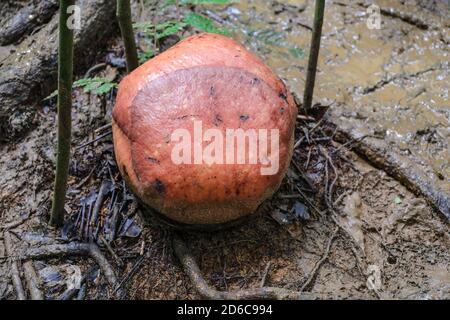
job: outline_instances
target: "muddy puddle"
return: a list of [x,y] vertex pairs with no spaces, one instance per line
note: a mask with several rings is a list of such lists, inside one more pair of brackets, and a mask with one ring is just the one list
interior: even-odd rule
[[[441,299],[450,297],[450,228],[447,218],[395,179],[331,138],[334,128],[304,116],[299,121],[296,132],[297,146],[289,172],[276,196],[247,223],[227,231],[210,234],[185,234],[185,239],[208,283],[219,290],[234,290],[264,286],[273,286],[302,291],[320,299],[338,298],[345,299]],[[404,15],[381,14],[382,28],[374,31],[367,28],[366,3],[351,1],[327,1],[322,43],[314,102],[330,106],[327,113],[335,126],[380,140],[388,148],[421,169],[441,191],[450,193],[450,126],[448,45],[449,31],[446,19],[450,10],[445,2],[416,0],[400,4],[396,1],[379,1],[379,5]],[[78,89],[74,93],[73,123],[74,139],[66,213],[74,222],[87,204],[95,201],[104,180],[113,182],[99,214],[99,233],[108,240],[109,246],[99,245],[113,267],[126,294],[119,297],[110,291],[104,276],[91,260],[80,258],[59,258],[36,261],[34,266],[40,278],[40,285],[48,299],[58,298],[64,290],[69,270],[76,268],[87,278],[83,298],[178,299],[200,298],[173,253],[170,231],[158,225],[145,225],[139,215],[137,204],[124,186],[115,166],[111,140],[107,130],[115,97],[113,93],[101,97]],[[0,146],[0,225],[4,226],[24,221],[12,229],[16,248],[25,250],[63,234],[47,228],[54,165],[55,125],[55,100],[39,102],[35,118],[35,127],[19,141]],[[301,99],[306,75],[307,55],[312,24],[313,0],[262,1],[240,1],[222,8],[207,6],[197,10],[233,32],[233,36],[262,57]],[[107,49],[92,62],[92,66],[106,62],[107,66],[93,72],[91,76],[104,76],[119,81],[125,71],[117,61],[124,61],[119,38],[114,38]],[[0,300],[17,298],[10,280],[9,260],[5,258],[4,243],[0,240]],[[164,20],[161,16],[154,17],[154,9],[141,7],[143,2],[135,2],[134,13],[139,21]],[[104,227],[115,216],[119,231],[114,236]],[[85,241],[76,224],[66,224],[74,236]],[[429,27],[412,24],[418,19]],[[413,14],[417,19],[404,19]],[[5,56],[8,49],[1,46]]]
[[[450,35],[444,13],[450,10],[447,3],[431,1],[407,1],[404,5],[391,1],[376,2],[383,10],[401,13],[404,17],[412,17],[424,23],[426,31],[422,25],[381,13],[381,29],[368,29],[367,22],[369,15],[366,11],[367,2],[329,1],[326,9],[316,88],[316,103],[333,106],[330,111],[330,119],[340,127],[353,132],[354,136],[370,136],[383,141],[384,146],[400,157],[405,157],[410,165],[423,172],[424,180],[450,197],[450,155],[449,50],[448,43]],[[269,5],[264,1],[247,1],[228,9],[222,17],[236,27],[237,37],[262,56],[289,85],[300,98],[306,77],[307,52],[296,60],[291,51],[297,48],[305,49],[309,47],[310,28],[312,24],[313,6],[311,1],[286,1],[284,5],[274,2]]]

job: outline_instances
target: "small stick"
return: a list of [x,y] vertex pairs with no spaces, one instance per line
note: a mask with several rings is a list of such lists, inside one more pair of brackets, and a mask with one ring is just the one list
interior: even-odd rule
[[[325,116],[324,115],[313,127],[313,128],[308,131],[310,136],[324,121]],[[306,137],[306,134],[305,136],[302,136],[294,145],[293,149],[296,149],[303,141]]]
[[299,185],[295,185],[295,187],[297,190],[308,204],[320,215],[321,215],[325,212],[320,210],[309,200],[309,199],[302,191],[298,186]]
[[23,264],[24,273],[27,284],[27,287],[30,293],[31,300],[44,300],[43,294],[39,288],[39,284],[38,277],[37,275],[34,267],[32,261],[28,261]]
[[138,269],[147,257],[147,255],[141,255],[137,260],[131,269],[121,280],[116,287],[114,291],[115,292],[116,292],[122,288],[126,282],[128,282],[135,274],[138,270]]
[[332,168],[334,173],[334,178],[328,189],[324,190],[329,194],[326,196],[329,206],[332,206],[333,204],[332,198],[333,196],[333,192],[334,186],[338,179],[338,172],[329,154],[326,149],[321,146],[319,146],[319,149],[320,151],[326,159]]
[[333,149],[333,153],[337,153],[338,152],[342,149],[345,148],[350,145],[354,143],[356,143],[363,142],[361,141],[368,137],[371,137],[371,135],[364,135],[356,139],[352,139],[348,141],[343,144],[342,143],[339,147],[334,150]]
[[94,166],[86,177],[83,178],[78,184],[74,186],[74,189],[78,189],[84,185],[90,178],[94,172],[96,168],[95,166]]
[[267,276],[271,266],[271,262],[269,261],[266,266],[260,283],[260,287],[264,287],[266,280]]
[[95,133],[98,133],[106,129],[111,129],[112,125],[112,123],[108,123],[94,130]]
[[89,221],[89,225],[92,229],[92,231],[97,220],[105,197],[109,190],[110,182],[110,181],[106,179],[102,181],[96,201],[94,205],[91,217]]
[[87,70],[87,71],[84,76],[84,78],[89,78],[92,73],[106,67],[107,66],[106,63],[101,63],[94,65],[94,66]]
[[313,147],[309,147],[308,155],[307,156],[307,160],[304,166],[304,169],[306,172],[309,166],[311,156],[312,148]]
[[123,260],[117,255],[108,242],[103,236],[104,235],[99,235],[99,238],[105,246],[110,253],[113,258],[114,258],[116,262],[119,266],[123,266],[124,264]]
[[300,292],[304,292],[304,290],[308,288],[312,281],[315,277],[322,264],[328,259],[328,257],[332,243],[337,234],[339,227],[336,227],[333,232],[329,240],[321,259],[317,262],[307,279],[300,289]]
[[313,183],[306,175],[297,163],[293,160],[291,162],[297,170],[298,172],[304,180],[308,185],[309,188],[315,193],[317,192],[317,188],[313,185]]
[[298,119],[306,121],[316,121],[316,119],[314,117],[305,115],[297,115],[297,119]]
[[75,150],[77,151],[84,148],[89,145],[98,141],[112,134],[112,131],[107,131],[109,132],[104,133],[89,141],[81,145],[76,147]]
[[11,236],[9,232],[5,232],[4,237],[5,250],[8,257],[11,257],[11,277],[16,293],[18,301],[19,300],[25,300],[26,298],[22,283],[20,278],[20,274],[16,259],[13,257],[12,241]]

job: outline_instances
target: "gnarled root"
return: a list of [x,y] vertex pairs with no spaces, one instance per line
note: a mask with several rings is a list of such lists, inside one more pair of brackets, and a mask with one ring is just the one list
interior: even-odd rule
[[[107,280],[111,288],[114,290],[118,287],[118,281],[113,269],[96,244],[71,242],[66,244],[51,244],[38,247],[30,248],[21,255],[14,258],[13,263],[17,266],[16,260],[30,260],[45,259],[64,256],[90,256],[99,266]],[[19,298],[21,297],[25,298],[19,276],[18,267],[17,272],[13,272],[13,281]],[[120,298],[123,295],[122,289],[116,290]],[[5,234],[5,239],[8,238],[5,242],[9,242],[9,233]],[[12,257],[9,251],[8,256]]]
[[184,269],[198,293],[203,297],[207,299],[220,300],[237,300],[260,299],[292,300],[307,299],[314,299],[319,297],[307,293],[303,293],[282,288],[272,287],[265,287],[255,288],[223,292],[225,291],[219,291],[209,286],[205,280],[194,258],[180,235],[175,233],[173,236],[173,248],[175,254],[181,263]]

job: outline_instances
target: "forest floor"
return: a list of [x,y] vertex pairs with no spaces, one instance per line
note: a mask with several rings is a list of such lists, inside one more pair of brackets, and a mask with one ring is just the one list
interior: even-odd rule
[[[450,134],[450,108],[448,102],[448,52],[449,30],[444,21],[450,11],[447,5],[439,10],[428,1],[414,1],[400,8],[411,16],[420,7],[430,28],[425,29],[395,15],[383,14],[383,31],[367,34],[363,5],[342,1],[328,3],[318,79],[315,112],[299,115],[296,133],[296,144],[292,163],[280,189],[249,221],[228,230],[211,233],[182,233],[208,284],[220,291],[266,286],[277,287],[306,292],[317,298],[368,299],[450,299],[450,228],[448,218],[425,199],[383,170],[382,166],[361,155],[357,148],[360,138],[345,142],[335,137],[338,130],[358,130],[357,137],[371,136],[382,141],[390,151],[406,157],[414,169],[434,172],[437,178],[431,182],[445,194],[450,194],[449,140]],[[74,294],[82,299],[126,298],[133,299],[192,299],[200,297],[172,251],[173,231],[155,223],[145,223],[139,212],[140,208],[124,184],[116,168],[109,125],[116,93],[98,95],[75,88],[73,113],[73,149],[66,209],[67,220],[62,231],[49,228],[48,223],[54,174],[56,114],[54,99],[39,102],[32,130],[20,139],[0,146],[0,240],[12,239],[12,252],[6,253],[4,241],[0,241],[0,299],[17,299],[11,265],[24,252],[56,243],[95,240],[112,267],[118,279],[118,286],[111,289],[104,272],[94,260],[81,256],[67,256],[33,260],[38,286],[47,299],[59,299],[72,279],[84,277],[83,290]],[[275,45],[245,27],[261,30],[269,24],[289,43],[302,48],[308,47],[312,12],[311,1],[250,1],[231,5],[216,13],[208,9],[204,12],[222,24],[235,26],[236,38],[263,57],[300,98],[307,58],[287,59],[286,45]],[[90,66],[106,63],[89,74],[117,81],[125,75],[123,53],[119,38],[114,38]],[[155,15],[136,3],[133,9],[137,21],[146,21]],[[90,229],[85,222],[94,210],[98,215],[96,222]],[[17,260],[19,273],[25,285],[24,261]],[[383,5],[391,7],[392,3],[385,1]],[[441,26],[436,31],[431,23]]]

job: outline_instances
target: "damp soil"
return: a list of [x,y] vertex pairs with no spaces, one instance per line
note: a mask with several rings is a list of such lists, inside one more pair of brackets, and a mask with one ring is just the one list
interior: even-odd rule
[[[417,193],[365,157],[333,138],[338,128],[381,140],[390,151],[405,157],[413,169],[423,170],[439,190],[448,194],[450,186],[448,75],[448,52],[449,30],[445,20],[450,10],[446,2],[434,1],[384,1],[380,4],[404,15],[382,14],[382,30],[369,30],[366,25],[365,2],[329,1],[327,5],[315,97],[316,109],[325,111],[299,116],[296,132],[296,146],[291,166],[277,194],[248,221],[225,231],[209,233],[187,233],[183,235],[209,284],[219,290],[234,290],[265,285],[305,291],[320,299],[448,299],[450,295],[450,229],[448,218]],[[50,239],[87,241],[90,236],[76,221],[97,199],[103,181],[109,181],[103,205],[99,212],[98,231],[109,243],[109,249],[99,242],[100,247],[112,265],[126,294],[120,297],[110,290],[105,279],[92,261],[79,258],[57,258],[33,263],[47,299],[57,298],[65,288],[69,270],[77,267],[87,278],[84,299],[124,298],[135,299],[189,299],[200,298],[173,253],[171,244],[172,230],[156,223],[145,223],[141,217],[140,208],[122,181],[115,164],[109,126],[116,92],[99,97],[76,88],[74,92],[73,123],[73,148],[66,208],[68,218],[62,231],[50,229],[48,223],[54,170],[56,137],[56,108],[54,100],[39,100],[34,111],[34,125],[18,140],[0,145],[0,226],[23,222],[11,229],[16,247],[22,249],[41,245]],[[304,84],[313,8],[312,1],[242,1],[220,9],[205,7],[199,11],[233,30],[233,36],[262,57],[300,98]],[[107,64],[90,75],[103,76],[118,81],[124,76],[123,53],[119,39],[113,37],[108,46],[90,65]],[[3,242],[0,240],[0,299],[16,299],[10,279],[10,269]],[[154,10],[137,3],[133,9],[136,20],[147,21],[154,16]],[[410,22],[418,19],[429,26],[425,29]],[[418,15],[417,19],[404,19],[405,15]],[[323,264],[313,273],[314,268],[322,259]],[[331,241],[336,225],[341,226]]]

